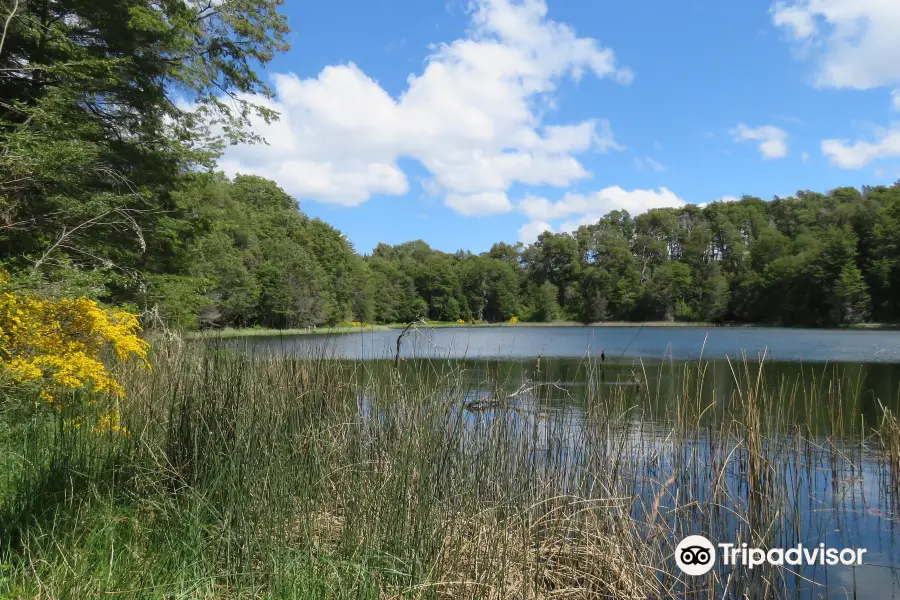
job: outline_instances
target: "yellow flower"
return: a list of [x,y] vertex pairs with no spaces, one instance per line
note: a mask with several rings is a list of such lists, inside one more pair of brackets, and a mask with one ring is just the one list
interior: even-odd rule
[[509,319],[509,323],[511,324],[515,324],[519,322],[519,320],[517,316],[513,316]]
[[39,383],[40,397],[49,402],[55,401],[61,389],[83,389],[123,396],[125,391],[101,360],[101,352],[109,346],[121,361],[136,357],[148,367],[147,358],[149,344],[138,336],[141,329],[137,316],[125,311],[104,309],[92,300],[81,298],[48,299],[32,295],[16,294],[2,287],[8,280],[7,274],[0,270],[0,371],[16,383]]
[[94,427],[92,431],[97,434],[110,433],[115,433],[123,435],[130,435],[130,433],[125,427],[120,424],[120,414],[118,409],[113,410],[115,411],[101,415],[97,426]]
[[71,419],[66,419],[63,423],[63,427],[67,430],[80,429],[84,422],[84,418],[81,416],[77,416]]

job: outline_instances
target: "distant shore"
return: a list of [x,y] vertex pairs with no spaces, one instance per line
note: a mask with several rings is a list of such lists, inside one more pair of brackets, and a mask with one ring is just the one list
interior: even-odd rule
[[[555,322],[481,323],[431,322],[417,325],[421,328],[461,328],[534,327],[646,327],[650,328],[669,327],[697,327],[712,328],[727,327],[734,328],[779,327],[772,325],[760,325],[740,323],[719,324],[704,322],[649,321],[645,322],[610,321],[586,324],[572,321],[553,321]],[[359,326],[321,326],[313,328],[289,329],[252,328],[229,328],[190,332],[184,336],[189,339],[207,337],[229,338],[244,337],[319,335],[396,330],[406,327],[407,323],[392,323],[388,324],[367,324]],[[830,329],[847,330],[899,330],[900,325],[879,323],[862,323]]]

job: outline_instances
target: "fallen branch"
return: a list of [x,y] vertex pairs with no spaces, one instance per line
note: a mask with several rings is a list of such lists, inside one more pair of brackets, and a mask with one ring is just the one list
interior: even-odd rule
[[530,385],[527,381],[517,390],[509,394],[504,398],[499,398],[489,394],[465,403],[464,408],[471,411],[485,410],[491,408],[498,407],[511,400],[523,394],[529,393],[543,387],[552,387],[565,393],[568,398],[572,399],[570,392],[555,382],[549,382],[541,384],[534,384]]
[[419,318],[418,320],[409,322],[398,337],[396,343],[396,351],[394,359],[394,369],[398,368],[399,364],[402,340],[410,331],[410,329],[419,324],[427,324],[423,318]]

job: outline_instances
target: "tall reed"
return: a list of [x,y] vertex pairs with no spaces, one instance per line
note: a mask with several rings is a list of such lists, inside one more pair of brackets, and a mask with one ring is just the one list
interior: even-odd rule
[[[770,566],[751,571],[718,569],[705,578],[681,576],[672,555],[682,536],[700,532],[711,539],[766,546],[787,545],[816,531],[803,493],[820,489],[822,472],[831,475],[829,502],[840,509],[842,481],[859,467],[870,443],[841,384],[828,386],[819,381],[770,381],[759,362],[745,358],[722,373],[706,363],[635,366],[627,374],[587,361],[582,365],[581,386],[558,380],[536,363],[523,378],[508,381],[499,362],[482,372],[450,361],[408,360],[399,364],[355,363],[316,357],[261,356],[206,344],[183,347],[160,345],[154,349],[153,370],[126,373],[129,398],[119,406],[130,436],[68,426],[72,416],[36,417],[5,438],[5,447],[18,457],[0,496],[1,596],[55,598],[111,597],[144,598],[577,598],[790,597],[811,586],[808,575]],[[889,458],[884,469],[897,473],[900,437],[893,414],[886,412],[879,438]],[[709,380],[729,375],[730,387]]]

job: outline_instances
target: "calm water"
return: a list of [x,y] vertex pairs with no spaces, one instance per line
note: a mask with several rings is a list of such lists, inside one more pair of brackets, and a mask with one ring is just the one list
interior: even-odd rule
[[[605,353],[608,359],[641,359],[658,360],[667,357],[679,360],[701,358],[721,359],[739,357],[743,351],[752,358],[766,351],[768,357],[778,361],[900,363],[900,331],[815,330],[809,329],[666,327],[517,327],[502,327],[421,329],[406,336],[401,346],[401,357],[462,358],[511,358],[560,357],[577,358]],[[260,349],[295,353],[326,352],[334,356],[351,359],[373,359],[394,357],[399,330],[319,336],[315,335],[251,338],[248,342]]]
[[[872,437],[845,436],[829,430],[828,423],[872,426],[881,416],[881,405],[900,408],[900,332],[737,328],[537,327],[420,330],[404,338],[400,357],[424,360],[404,362],[404,369],[438,373],[448,368],[463,370],[469,379],[468,401],[517,391],[537,380],[554,383],[539,397],[524,392],[503,405],[485,410],[463,410],[463,421],[473,441],[492,422],[504,420],[510,432],[536,432],[546,440],[544,448],[532,457],[535,464],[562,474],[568,491],[577,495],[591,485],[585,448],[591,438],[590,399],[614,389],[627,390],[638,411],[625,423],[621,448],[635,473],[651,474],[656,484],[677,471],[685,455],[693,457],[690,481],[675,484],[694,493],[698,506],[713,503],[707,491],[713,488],[719,467],[703,468],[706,463],[721,465],[735,513],[750,514],[752,502],[741,463],[727,452],[727,441],[709,439],[716,423],[729,418],[729,405],[735,401],[735,377],[760,377],[763,389],[780,390],[778,398],[793,397],[792,409],[769,405],[763,410],[778,411],[787,429],[766,441],[773,472],[768,474],[795,495],[780,514],[779,532],[769,547],[797,545],[867,548],[863,567],[805,566],[798,574],[784,573],[782,586],[801,598],[900,598],[900,526],[896,485],[887,478],[885,464]],[[291,355],[316,354],[351,360],[369,360],[372,376],[391,368],[399,330],[327,336],[301,336],[227,340],[227,345],[257,352]],[[682,393],[689,368],[700,356],[708,360],[702,384],[691,383],[691,393],[714,408],[704,415],[708,426],[694,439],[671,443],[671,427],[654,416],[666,414],[664,402]],[[653,489],[645,476],[630,483],[633,496],[645,500],[635,504],[635,518],[642,519],[641,508],[652,504]],[[733,542],[732,531],[740,528],[739,518],[726,516],[719,521],[712,541]],[[789,439],[791,424],[807,427],[803,450]],[[600,351],[607,357],[599,377],[588,378],[588,369],[598,373]],[[743,354],[749,359],[747,365],[736,365]],[[368,399],[361,397],[361,410],[367,411]],[[662,510],[671,509],[670,500],[663,499]],[[766,356],[761,375],[758,357]]]

